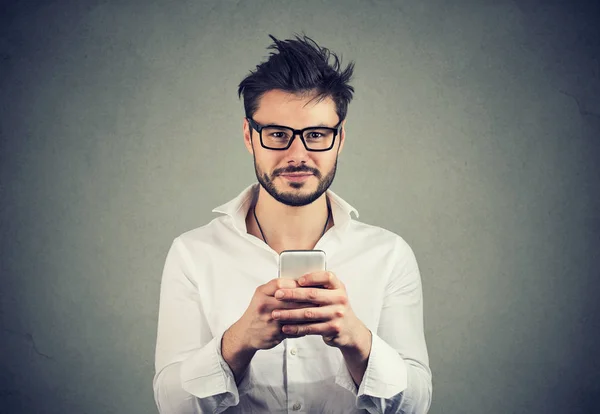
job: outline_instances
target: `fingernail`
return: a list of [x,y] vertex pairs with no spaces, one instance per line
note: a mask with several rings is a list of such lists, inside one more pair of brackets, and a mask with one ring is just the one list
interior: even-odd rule
[[279,299],[283,297],[284,296],[284,292],[280,290],[275,293],[275,298],[278,298]]
[[274,319],[279,319],[280,315],[280,312],[278,311],[274,311],[273,314],[272,313]]
[[306,278],[304,277],[302,277],[298,279],[299,284],[302,285],[306,282]]

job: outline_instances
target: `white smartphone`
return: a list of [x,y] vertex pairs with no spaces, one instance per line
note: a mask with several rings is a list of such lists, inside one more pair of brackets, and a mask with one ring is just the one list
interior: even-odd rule
[[279,258],[279,277],[288,278],[296,280],[308,273],[326,270],[326,255],[324,251],[320,250],[285,250],[280,253]]

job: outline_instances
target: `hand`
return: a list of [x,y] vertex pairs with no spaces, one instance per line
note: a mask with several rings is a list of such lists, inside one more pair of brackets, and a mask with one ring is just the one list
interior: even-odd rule
[[299,309],[314,306],[310,304],[295,302],[282,302],[273,297],[276,291],[282,289],[290,289],[297,288],[298,284],[295,280],[283,278],[276,278],[257,288],[246,311],[242,316],[230,329],[229,334],[233,334],[241,344],[241,348],[250,351],[255,351],[261,349],[270,349],[282,342],[285,337],[282,332],[280,323],[272,318],[272,311],[275,309]]
[[[300,309],[290,309],[286,307],[280,307],[273,311],[272,316],[274,320],[281,322],[283,332],[288,337],[299,337],[307,335],[322,335],[324,342],[328,345],[342,349],[364,349],[368,337],[370,342],[370,332],[354,313],[350,306],[345,286],[332,272],[323,271],[305,275],[298,280],[298,287],[282,287],[275,292],[275,298],[284,303],[312,302],[313,306]],[[315,286],[322,286],[322,289]]]

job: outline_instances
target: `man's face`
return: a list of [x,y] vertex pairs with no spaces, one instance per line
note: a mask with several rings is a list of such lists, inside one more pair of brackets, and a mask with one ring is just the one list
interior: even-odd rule
[[[261,147],[259,133],[251,127],[246,119],[244,119],[244,138],[246,147],[253,156],[256,175],[260,184],[274,199],[288,206],[303,206],[311,203],[320,197],[330,186],[335,176],[338,155],[343,146],[345,130],[341,130],[336,137],[333,148],[329,151],[319,152],[308,151],[297,134],[289,149],[281,151]],[[315,126],[323,126],[334,127],[339,121],[333,100],[327,98],[317,103],[316,100],[308,104],[313,96],[299,96],[279,90],[273,90],[264,94],[259,102],[259,108],[252,118],[260,125],[274,124],[299,129]],[[295,178],[289,174],[296,174]]]

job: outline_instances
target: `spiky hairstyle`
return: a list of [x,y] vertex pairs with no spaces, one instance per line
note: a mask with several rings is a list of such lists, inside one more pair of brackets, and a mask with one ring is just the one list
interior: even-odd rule
[[[276,89],[301,95],[315,93],[314,99],[320,101],[328,97],[334,101],[340,121],[345,119],[348,106],[353,96],[354,88],[348,84],[352,76],[354,68],[354,62],[350,62],[342,72],[339,57],[327,48],[319,46],[315,41],[305,35],[301,36],[296,34],[295,39],[279,40],[272,35],[268,36],[275,42],[267,48],[277,51],[270,53],[268,60],[257,66],[255,71],[250,71],[249,75],[240,82],[238,89],[238,97],[243,97],[245,113],[247,117],[252,117],[258,108],[260,98],[265,92]],[[329,63],[330,58],[334,58],[332,64]]]

